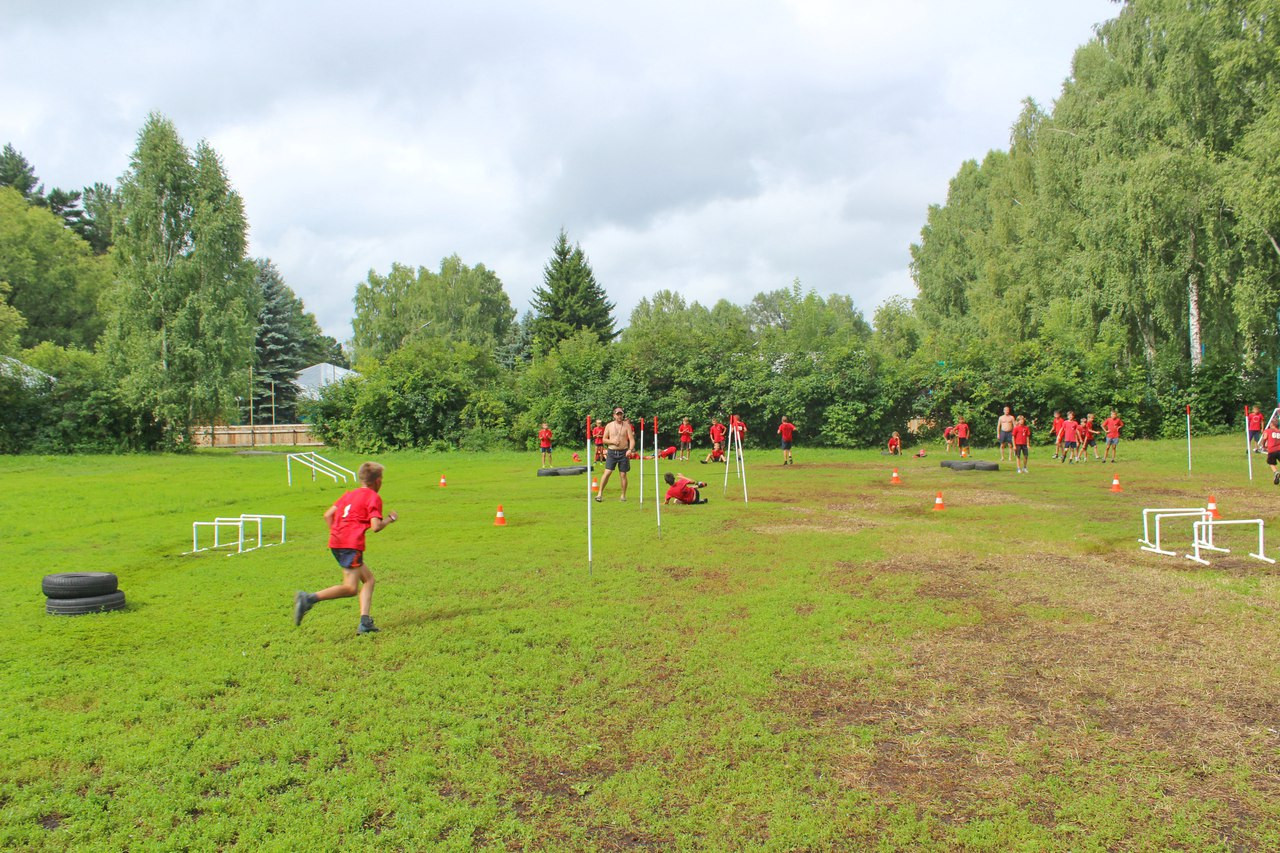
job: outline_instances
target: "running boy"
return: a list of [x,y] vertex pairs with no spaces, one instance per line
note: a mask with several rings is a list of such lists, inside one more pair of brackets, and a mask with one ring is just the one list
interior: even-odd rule
[[1029,457],[1029,440],[1031,429],[1026,423],[1024,416],[1019,415],[1011,432],[1015,458],[1018,473],[1027,473]]
[[389,512],[384,519],[381,498],[378,493],[383,483],[383,465],[366,461],[359,468],[357,478],[362,486],[344,494],[325,512],[324,517],[330,529],[329,548],[343,571],[343,583],[312,593],[299,591],[294,598],[294,620],[296,626],[317,601],[359,596],[360,612],[357,635],[378,631],[371,617],[371,605],[375,583],[374,576],[363,561],[366,531],[379,532],[399,519],[395,512]]
[[791,448],[795,429],[794,425],[790,422],[786,416],[783,416],[777,431],[781,438],[781,447],[783,458],[783,466],[793,464]]
[[538,434],[541,452],[541,468],[552,467],[552,442],[553,434],[549,427],[547,422],[543,422],[540,430]]
[[689,461],[694,430],[688,417],[684,417],[681,424],[678,429],[680,452],[680,460],[685,461]]
[[1075,420],[1073,411],[1068,411],[1066,419],[1062,422],[1060,430],[1061,455],[1060,462],[1066,463],[1070,457],[1070,462],[1074,464],[1077,453],[1079,430],[1079,423]]

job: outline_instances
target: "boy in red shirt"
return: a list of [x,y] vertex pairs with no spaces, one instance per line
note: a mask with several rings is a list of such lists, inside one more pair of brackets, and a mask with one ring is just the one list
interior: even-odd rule
[[713,461],[718,463],[724,460],[724,452],[718,447],[713,447],[708,456],[700,461],[703,465]]
[[666,493],[664,504],[670,504],[674,502],[688,505],[697,504],[707,504],[707,499],[701,497],[699,489],[707,487],[706,482],[695,482],[681,474],[666,473],[663,478],[669,487]]
[[1080,439],[1079,456],[1081,460],[1087,461],[1089,448],[1093,450],[1094,459],[1100,459],[1096,450],[1096,428],[1095,418],[1093,413],[1089,413],[1086,418],[1080,425],[1080,431],[1081,435]]
[[888,441],[888,452],[892,455],[900,455],[901,447],[901,442],[899,434],[896,430]]
[[1059,458],[1062,450],[1062,441],[1061,432],[1064,421],[1059,410],[1055,410],[1053,416],[1051,431],[1054,438],[1055,450],[1053,458]]
[[1109,455],[1112,463],[1116,463],[1116,456],[1120,434],[1120,430],[1125,424],[1120,418],[1117,411],[1112,409],[1109,417],[1102,424],[1106,437],[1103,460],[1104,465]]
[[713,450],[723,450],[722,446],[726,435],[726,427],[720,422],[718,418],[714,418],[709,431],[710,438],[713,446]]
[[1030,427],[1025,423],[1025,416],[1019,415],[1012,430],[1012,438],[1014,449],[1014,454],[1018,473],[1027,473],[1028,471]]
[[794,425],[790,422],[786,416],[783,416],[777,432],[781,437],[781,448],[783,456],[783,466],[793,464],[791,448],[795,429]]
[[955,428],[952,424],[943,429],[943,436],[945,443],[945,450],[949,452],[952,448],[953,438]]
[[394,511],[383,517],[382,501],[378,493],[381,487],[384,468],[378,463],[366,462],[358,469],[357,478],[362,486],[344,494],[325,512],[324,517],[330,529],[329,547],[343,571],[343,583],[314,593],[300,592],[295,594],[294,609],[295,625],[299,625],[306,613],[319,601],[359,595],[360,613],[357,635],[378,631],[371,617],[371,606],[375,579],[363,560],[366,531],[378,532],[399,519]]
[[595,446],[595,462],[603,461],[604,457],[604,444],[603,440],[604,430],[604,419],[596,422],[592,430],[592,436]]
[[1065,462],[1069,461],[1074,464],[1077,453],[1080,424],[1075,420],[1073,411],[1068,411],[1066,419],[1062,422],[1060,430],[1061,457],[1060,462]]
[[680,460],[685,461],[689,461],[694,430],[688,417],[684,417],[678,430],[680,449]]
[[740,419],[736,414],[731,416],[730,424],[739,447],[741,447],[743,439],[747,432],[747,428],[745,422]]
[[540,430],[538,434],[541,452],[541,466],[545,468],[552,466],[552,443],[553,433],[549,428],[548,423],[543,422]]
[[957,438],[957,444],[960,450],[961,459],[969,456],[969,437],[970,429],[968,424],[966,418],[962,416],[958,420],[955,429],[955,434]]
[[1263,431],[1263,438],[1268,452],[1267,463],[1273,471],[1273,484],[1280,485],[1280,448],[1280,425],[1270,424]]
[[1248,440],[1249,444],[1255,448],[1255,452],[1262,452],[1261,441],[1262,431],[1264,426],[1263,417],[1259,406],[1255,405],[1247,416],[1247,426]]

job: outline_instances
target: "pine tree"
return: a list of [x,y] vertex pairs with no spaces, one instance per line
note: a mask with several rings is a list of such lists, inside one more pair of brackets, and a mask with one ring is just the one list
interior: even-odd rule
[[260,423],[291,423],[296,421],[296,402],[298,388],[295,382],[297,372],[307,365],[304,354],[304,341],[298,333],[302,327],[302,305],[269,259],[256,261],[256,284],[261,296],[255,347],[254,421]]
[[16,189],[31,203],[41,205],[43,200],[43,186],[39,181],[30,162],[10,144],[6,144],[0,154],[0,186],[7,186]]
[[532,306],[536,315],[533,329],[537,350],[546,352],[582,328],[592,331],[605,343],[617,336],[611,314],[615,307],[596,280],[588,260],[579,245],[570,246],[566,232],[561,229],[551,258],[544,270],[544,284],[535,291]]

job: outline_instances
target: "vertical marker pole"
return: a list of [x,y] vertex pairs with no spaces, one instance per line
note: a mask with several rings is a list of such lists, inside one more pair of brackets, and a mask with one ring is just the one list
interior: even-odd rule
[[1192,469],[1191,440],[1191,408],[1188,403],[1186,406],[1186,420],[1187,438],[1188,460],[1188,472],[1190,473]]
[[593,498],[591,485],[594,474],[594,459],[591,418],[589,414],[586,418],[586,450],[588,462],[588,470],[586,480],[587,510],[587,548],[589,577],[592,577],[593,567],[592,534],[592,504]]
[[729,461],[732,454],[733,444],[732,438],[733,436],[733,417],[731,416],[730,422],[726,434],[726,439],[723,456],[725,469],[724,472],[724,482],[723,486],[722,497],[727,497],[727,485],[729,474]]
[[1253,478],[1252,461],[1253,449],[1250,442],[1248,422],[1249,414],[1249,408],[1247,404],[1244,408],[1245,420],[1245,428],[1244,428],[1246,443],[1246,457],[1248,461],[1248,467],[1249,479],[1251,482]]
[[654,469],[654,492],[657,526],[657,530],[659,541],[662,537],[661,530],[661,502],[660,497],[661,489],[658,484],[662,482],[659,477],[659,455],[657,450],[658,444],[657,438],[658,434],[658,420],[656,416],[653,417]]
[[645,421],[643,417],[639,417],[640,429],[640,443],[638,456],[640,475],[640,495],[638,505],[643,511],[644,505],[644,482],[645,482],[643,461],[645,444]]
[[743,488],[744,504],[749,503],[745,461],[745,457],[743,453],[741,441],[739,435],[738,442],[738,450]]

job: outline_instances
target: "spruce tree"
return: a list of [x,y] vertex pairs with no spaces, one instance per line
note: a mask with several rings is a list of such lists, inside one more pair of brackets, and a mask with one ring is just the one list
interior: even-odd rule
[[589,329],[603,342],[611,341],[617,334],[611,314],[615,307],[596,280],[588,260],[578,244],[570,245],[566,232],[561,229],[551,259],[544,269],[544,284],[535,291],[532,306],[535,313],[533,331],[537,349],[545,353],[580,329]]
[[296,421],[296,403],[298,388],[295,382],[297,372],[307,365],[304,349],[306,343],[299,333],[304,328],[302,304],[285,282],[272,262],[266,258],[256,261],[256,284],[261,296],[255,344],[254,422],[262,423],[291,423]]

